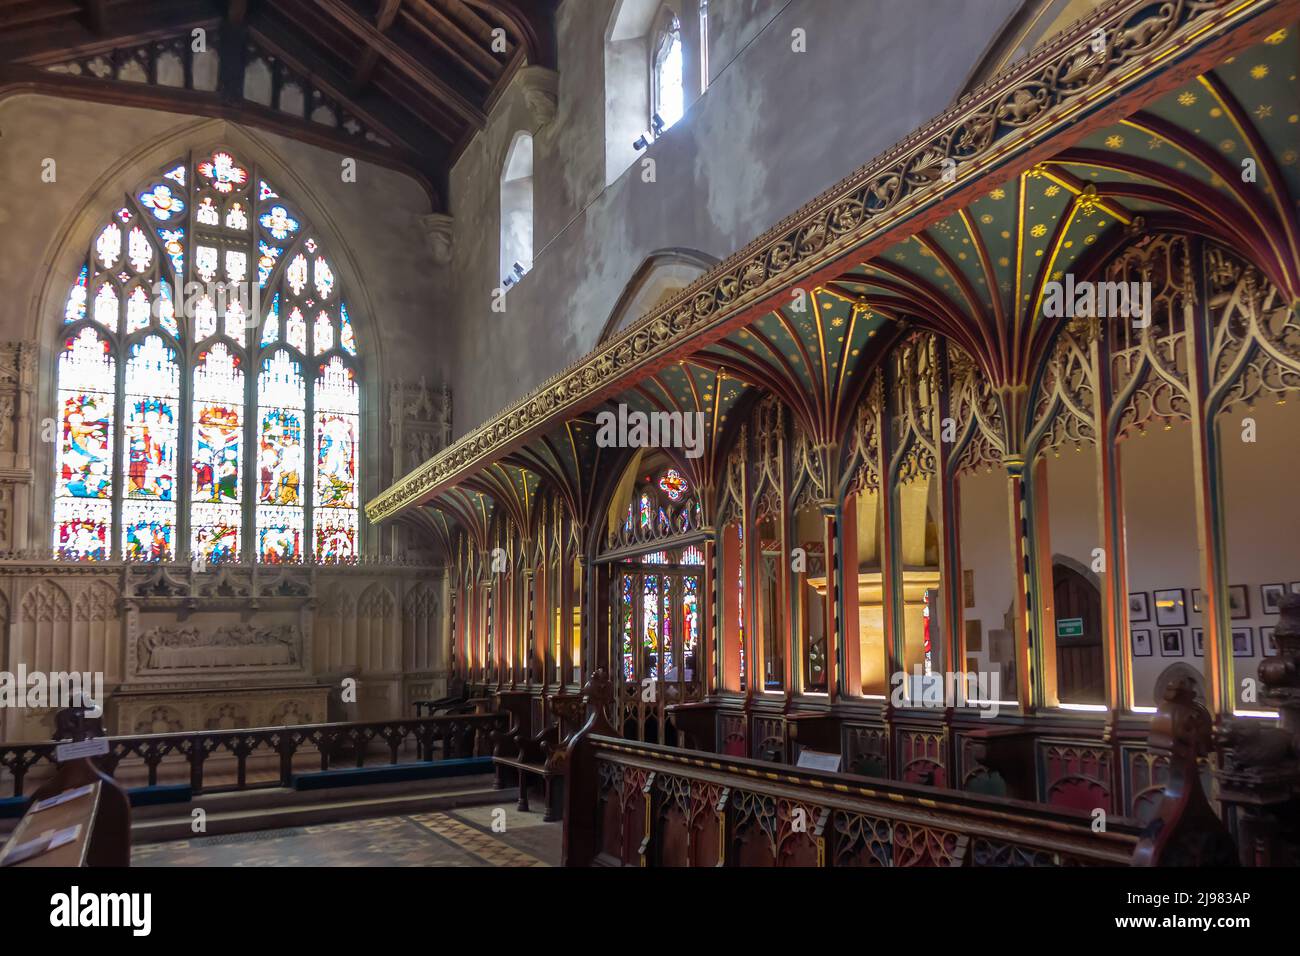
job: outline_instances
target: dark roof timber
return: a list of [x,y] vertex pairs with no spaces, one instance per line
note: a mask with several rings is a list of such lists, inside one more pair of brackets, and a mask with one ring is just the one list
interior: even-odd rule
[[[267,129],[406,172],[425,185],[434,209],[441,209],[450,167],[473,134],[484,127],[488,110],[523,62],[555,67],[554,0],[8,0],[0,5],[0,94],[19,90],[224,118]],[[188,78],[183,88],[82,73],[49,72],[50,67],[100,55],[113,63],[147,47],[190,35],[195,28],[218,31],[221,62],[216,90],[193,89]],[[293,73],[291,81],[303,89],[303,116],[244,98],[245,66],[251,56],[272,57]],[[339,122],[321,122],[317,114],[322,108]],[[276,73],[277,91],[284,77]]]

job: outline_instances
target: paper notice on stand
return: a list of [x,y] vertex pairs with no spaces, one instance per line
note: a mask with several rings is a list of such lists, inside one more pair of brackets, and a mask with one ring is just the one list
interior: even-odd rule
[[28,812],[36,813],[77,799],[93,792],[95,787],[94,783],[67,790],[53,796],[44,799],[34,804]]
[[109,742],[107,737],[95,737],[84,740],[61,744],[56,747],[56,760],[61,763],[84,757],[102,756],[108,753],[108,746]]
[[65,828],[46,830],[36,837],[15,846],[6,848],[6,852],[0,858],[0,867],[15,865],[43,854],[74,841],[79,837],[82,825],[79,823]]

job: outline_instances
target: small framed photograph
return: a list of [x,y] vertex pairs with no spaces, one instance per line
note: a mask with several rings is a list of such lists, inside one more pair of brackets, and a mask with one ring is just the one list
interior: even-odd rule
[[1264,614],[1280,614],[1279,604],[1287,592],[1286,584],[1266,584],[1260,586],[1262,608]]
[[1250,657],[1254,656],[1253,635],[1253,628],[1247,627],[1243,628],[1233,628],[1231,632],[1234,657]]
[[1260,626],[1260,636],[1261,652],[1264,657],[1274,657],[1279,655],[1274,636],[1274,626]]
[[1233,585],[1228,588],[1228,600],[1231,619],[1237,620],[1250,618],[1248,590],[1247,585]]
[[1161,629],[1159,633],[1160,639],[1160,648],[1161,656],[1170,657],[1179,657],[1184,656],[1183,643],[1183,633],[1181,629]]
[[1195,613],[1203,613],[1204,604],[1202,590],[1195,587],[1192,591],[1192,611]]
[[1204,648],[1203,644],[1204,638],[1202,628],[1192,628],[1192,651],[1194,656],[1199,657],[1204,657]]
[[1154,590],[1155,617],[1157,625],[1164,627],[1181,627],[1187,625],[1186,591],[1181,588]]
[[1150,612],[1147,592],[1138,592],[1129,594],[1129,622],[1146,622],[1150,620]]
[[1295,594],[1300,594],[1300,581],[1290,582],[1290,591]]
[[1152,656],[1152,637],[1150,629],[1135,629],[1131,631],[1132,649],[1133,657],[1148,657]]

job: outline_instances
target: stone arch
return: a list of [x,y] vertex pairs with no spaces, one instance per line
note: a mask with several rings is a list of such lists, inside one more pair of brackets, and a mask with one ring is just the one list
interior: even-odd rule
[[352,659],[347,655],[348,635],[356,632],[355,599],[349,590],[339,586],[325,588],[328,595],[316,611],[313,629],[314,643],[314,666],[319,671],[332,671],[343,667]]
[[1014,63],[1024,58],[1075,22],[1089,15],[1106,0],[1027,0],[1009,18],[993,38],[958,92],[954,102],[1000,74]]
[[597,341],[593,346],[603,342],[685,288],[717,264],[718,260],[704,252],[687,248],[665,248],[651,253],[634,271],[607,318]]
[[[504,289],[507,281],[512,284],[532,269],[534,254],[534,137],[528,130],[518,130],[512,138],[501,166],[499,191],[500,209],[499,275]],[[517,263],[523,271],[517,273],[514,268]]]
[[403,669],[409,672],[434,670],[438,659],[439,614],[440,604],[438,592],[426,581],[416,583],[406,595],[403,608]]
[[72,626],[73,669],[104,673],[106,682],[114,682],[121,678],[119,665],[121,640],[117,592],[105,581],[92,581],[76,596],[73,607]]
[[375,672],[397,672],[400,667],[396,603],[390,590],[385,586],[377,582],[368,587],[361,595],[357,602],[354,661],[361,674]]
[[71,602],[67,593],[54,581],[42,580],[26,593],[22,601],[19,626],[20,631],[15,641],[15,661],[24,663],[33,670],[68,670],[71,666],[72,649],[71,630]]

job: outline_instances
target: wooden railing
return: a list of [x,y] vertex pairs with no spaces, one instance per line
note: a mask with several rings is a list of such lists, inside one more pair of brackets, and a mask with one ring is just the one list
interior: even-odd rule
[[670,748],[593,735],[587,739],[590,779],[571,788],[585,798],[585,807],[571,804],[567,865],[660,866],[1019,866],[1128,865],[1139,840],[1139,826],[1133,821],[1109,820],[1103,833],[1094,833],[1089,814],[1027,803],[785,766],[778,768],[757,759],[701,757]]
[[1151,753],[1169,762],[1170,772],[1149,825],[1096,807],[1088,810],[844,773],[807,769],[740,756],[717,755],[620,739],[606,716],[612,691],[601,670],[583,688],[588,719],[568,747],[563,861],[567,866],[946,866],[1201,865],[1229,863],[1236,852],[1201,790],[1196,764],[1209,746],[1209,718],[1186,687],[1172,688],[1153,723]]
[[[490,733],[507,728],[507,714],[485,714],[440,716],[372,722],[344,722],[273,727],[109,737],[109,752],[96,762],[103,771],[114,776],[125,763],[138,758],[145,770],[149,787],[159,785],[159,769],[167,764],[188,764],[188,784],[195,795],[205,790],[205,767],[210,759],[225,755],[233,758],[233,780],[229,779],[232,761],[224,760],[220,782],[208,789],[249,789],[288,786],[295,771],[295,758],[316,753],[321,771],[339,767],[423,762],[439,759],[490,755]],[[0,744],[0,787],[6,775],[12,777],[12,796],[20,797],[40,783],[34,771],[55,767],[56,741]],[[249,760],[278,757],[278,773],[259,780],[249,780]]]

